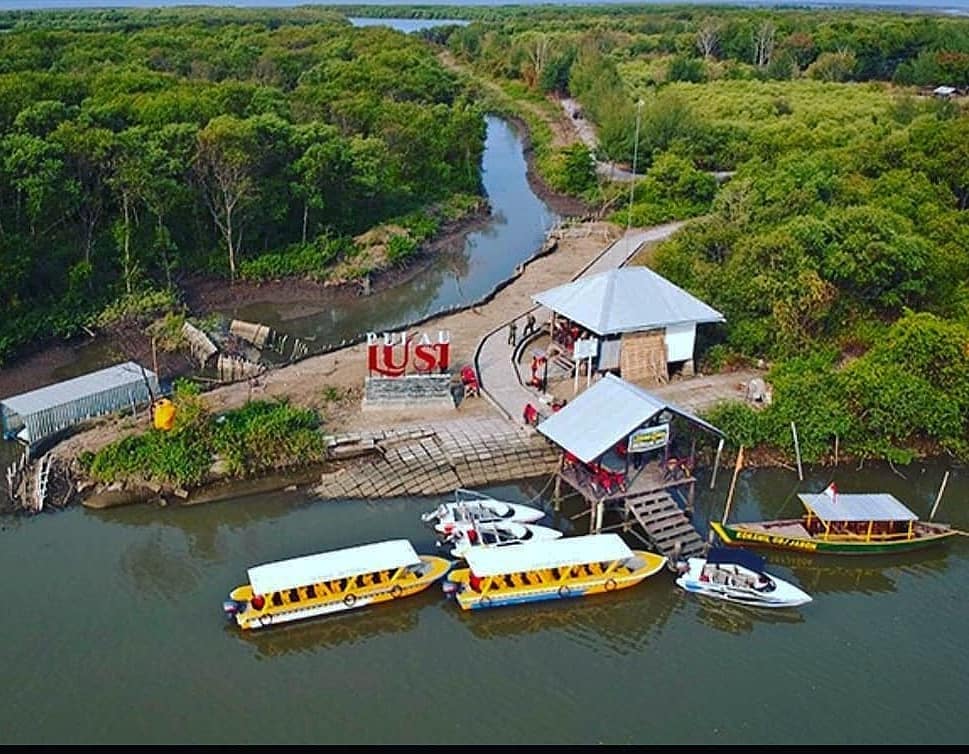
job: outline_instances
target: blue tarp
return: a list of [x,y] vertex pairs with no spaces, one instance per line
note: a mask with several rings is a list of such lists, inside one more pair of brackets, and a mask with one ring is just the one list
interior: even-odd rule
[[707,556],[707,562],[710,564],[735,564],[757,573],[763,573],[765,566],[765,560],[763,556],[744,549],[721,547],[719,548],[711,548]]

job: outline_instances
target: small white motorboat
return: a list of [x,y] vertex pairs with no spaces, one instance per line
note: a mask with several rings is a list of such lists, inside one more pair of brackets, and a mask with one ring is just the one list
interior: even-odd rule
[[435,509],[422,514],[422,521],[430,526],[438,533],[447,535],[458,529],[468,529],[475,523],[491,523],[512,521],[523,523],[534,523],[545,516],[545,511],[531,506],[504,501],[473,491],[459,488],[455,493],[454,501],[443,503]]
[[705,558],[695,557],[677,565],[678,574],[676,584],[687,591],[737,604],[771,608],[796,607],[812,601],[812,597],[796,586],[769,574],[764,570],[765,562],[763,557],[747,550],[721,547],[711,549]]
[[502,547],[540,540],[550,540],[562,537],[564,533],[554,528],[513,521],[505,522],[475,523],[467,527],[456,528],[441,541],[440,546],[450,546],[449,554],[455,558],[464,558],[467,552],[472,549]]

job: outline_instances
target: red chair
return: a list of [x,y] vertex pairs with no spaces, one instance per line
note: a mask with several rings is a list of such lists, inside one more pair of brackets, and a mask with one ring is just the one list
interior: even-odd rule
[[533,426],[537,425],[539,418],[539,413],[536,407],[532,403],[527,403],[524,408],[523,413],[523,420],[525,424]]
[[469,397],[478,396],[480,388],[477,376],[474,369],[471,365],[467,365],[461,368],[460,375],[461,381],[464,388],[464,396]]

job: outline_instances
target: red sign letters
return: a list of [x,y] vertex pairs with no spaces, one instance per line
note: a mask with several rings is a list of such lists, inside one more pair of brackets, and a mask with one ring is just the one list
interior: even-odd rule
[[378,334],[372,332],[367,334],[368,360],[368,368],[371,374],[375,373],[389,377],[399,377],[405,375],[409,365],[416,374],[429,374],[436,370],[441,373],[446,372],[449,366],[450,348],[450,332],[442,330],[437,332],[437,339],[434,343],[426,332],[421,334],[403,332]]

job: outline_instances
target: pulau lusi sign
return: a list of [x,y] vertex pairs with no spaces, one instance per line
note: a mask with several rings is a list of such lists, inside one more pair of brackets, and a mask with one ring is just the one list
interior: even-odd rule
[[406,332],[382,333],[369,332],[367,336],[368,369],[371,376],[378,375],[385,377],[401,377],[408,373],[423,375],[447,372],[450,362],[450,333],[446,330],[438,330],[434,339],[427,333],[410,333]]

